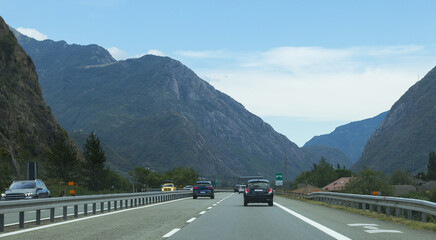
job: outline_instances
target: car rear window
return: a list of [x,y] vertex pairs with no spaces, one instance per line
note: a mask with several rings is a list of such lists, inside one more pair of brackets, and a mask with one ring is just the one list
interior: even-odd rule
[[269,184],[265,182],[251,182],[253,183],[249,183],[248,187],[251,188],[260,188],[265,189],[269,188]]
[[197,183],[197,186],[210,186],[210,184],[208,183]]

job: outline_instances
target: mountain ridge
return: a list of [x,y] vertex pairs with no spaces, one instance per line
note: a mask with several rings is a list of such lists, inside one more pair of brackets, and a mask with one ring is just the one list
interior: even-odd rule
[[[274,131],[272,127],[261,119],[245,109],[245,107],[200,78],[191,70],[178,61],[170,58],[148,55],[138,58],[114,62],[102,55],[107,63],[94,65],[62,62],[63,68],[44,68],[47,64],[37,62],[37,72],[43,72],[40,79],[44,97],[51,107],[58,121],[69,131],[94,131],[107,144],[132,163],[144,167],[149,167],[159,170],[177,165],[192,167],[203,175],[213,175],[215,169],[222,176],[235,176],[247,174],[265,175],[272,178],[276,172],[282,172],[284,155],[289,155],[290,176],[296,176],[302,171],[310,168],[313,162],[296,144],[290,141],[283,135]],[[28,40],[20,42],[30,55],[43,62],[42,56],[55,54],[57,48],[48,48],[45,41],[39,42]],[[108,158],[108,162],[114,165],[117,160]],[[94,57],[92,52],[88,51],[88,58]],[[135,141],[128,138],[135,135]],[[152,129],[146,126],[159,126]],[[120,169],[125,172],[130,169]],[[34,51],[35,46],[39,51]],[[88,48],[84,46],[81,50]],[[184,153],[180,155],[174,153]]]

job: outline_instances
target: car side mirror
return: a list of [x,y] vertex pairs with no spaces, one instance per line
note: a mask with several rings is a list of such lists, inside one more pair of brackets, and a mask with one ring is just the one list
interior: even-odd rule
[[35,190],[39,191],[43,189],[44,188],[38,188]]

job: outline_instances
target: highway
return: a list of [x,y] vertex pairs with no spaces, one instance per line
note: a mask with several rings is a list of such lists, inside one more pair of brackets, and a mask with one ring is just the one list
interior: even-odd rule
[[169,239],[173,240],[182,239],[324,239],[436,239],[436,234],[431,232],[411,230],[403,226],[322,206],[314,205],[299,201],[275,196],[274,206],[270,207],[266,204],[250,204],[246,207],[243,206],[243,195],[235,193],[215,193],[215,199],[205,198],[192,199],[186,198],[165,202],[103,213],[75,219],[37,226],[30,224],[23,230],[13,229],[0,234],[0,239]]

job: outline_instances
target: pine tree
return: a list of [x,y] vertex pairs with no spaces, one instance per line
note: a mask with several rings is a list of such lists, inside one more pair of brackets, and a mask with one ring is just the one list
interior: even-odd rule
[[48,152],[48,159],[49,163],[48,168],[48,174],[50,177],[62,179],[65,182],[73,181],[77,181],[79,174],[81,166],[80,167],[80,162],[77,157],[77,153],[72,145],[67,144],[65,141],[62,141],[52,146]]
[[428,171],[426,175],[426,179],[429,180],[436,180],[436,156],[435,152],[430,152],[429,155],[429,160],[427,166]]
[[89,189],[94,191],[104,189],[105,177],[105,173],[104,168],[106,160],[105,153],[100,144],[100,140],[98,138],[95,133],[91,133],[86,140],[86,142],[83,148],[83,154],[85,158],[85,172],[87,185]]

